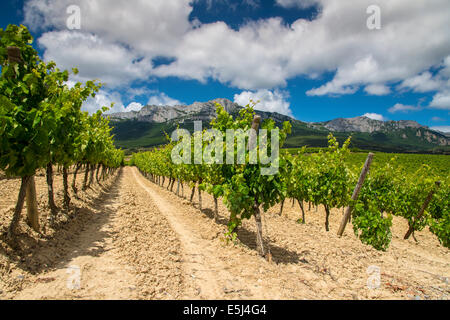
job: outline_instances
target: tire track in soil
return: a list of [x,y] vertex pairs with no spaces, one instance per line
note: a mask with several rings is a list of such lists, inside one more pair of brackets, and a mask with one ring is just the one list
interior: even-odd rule
[[210,240],[204,240],[190,227],[189,223],[182,215],[178,214],[179,210],[160,194],[154,185],[139,173],[136,167],[126,169],[131,170],[137,183],[150,195],[152,201],[168,221],[173,230],[176,232],[181,242],[183,265],[187,287],[184,299],[225,299],[224,289],[231,283],[240,283],[239,288],[235,288],[234,292],[248,292],[248,296],[239,298],[247,298],[251,297],[255,294],[246,283],[245,279],[239,278],[225,271],[226,267],[215,253],[215,249],[211,245]]

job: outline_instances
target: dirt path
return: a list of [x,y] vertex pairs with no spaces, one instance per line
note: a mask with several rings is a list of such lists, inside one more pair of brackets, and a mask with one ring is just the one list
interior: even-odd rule
[[[304,298],[325,298],[322,294],[315,293],[302,281],[297,281],[291,274],[296,269],[292,269],[284,277],[274,276],[273,272],[279,273],[285,266],[270,264],[258,255],[252,244],[248,246],[254,239],[255,234],[245,229],[241,229],[244,234],[241,239],[245,242],[235,245],[226,241],[224,235],[226,231],[226,219],[222,219],[219,224],[215,223],[210,209],[199,210],[188,201],[178,197],[171,192],[145,179],[136,168],[127,168],[127,174],[133,175],[137,184],[143,188],[150,197],[149,201],[155,203],[158,209],[167,219],[181,241],[181,248],[186,285],[186,291],[183,298],[190,299],[275,299],[292,298],[294,292]],[[311,273],[307,271],[296,274],[302,278]],[[289,252],[280,249],[280,253],[289,256]]]
[[216,248],[211,245],[210,239],[203,239],[201,234],[191,226],[195,221],[180,214],[180,208],[161,194],[159,188],[142,177],[136,168],[131,168],[127,171],[132,171],[132,174],[140,186],[145,189],[159,210],[167,219],[181,241],[183,265],[185,276],[189,289],[184,298],[217,299],[223,299],[224,295],[224,291],[236,292],[245,291],[245,281],[239,277],[238,281],[242,286],[238,289],[227,289],[227,285],[233,284],[237,280],[235,276],[226,271],[226,267],[217,254]]
[[184,272],[192,278],[198,287],[200,296],[209,299],[218,299],[219,288],[217,272],[220,272],[218,261],[213,261],[213,255],[208,250],[208,245],[191,231],[186,226],[176,215],[177,208],[159,195],[139,173],[137,173],[137,169],[133,168],[132,173],[134,177],[140,186],[145,189],[157,206],[158,210],[165,215],[174,231],[176,232],[182,243],[182,258],[184,262]]

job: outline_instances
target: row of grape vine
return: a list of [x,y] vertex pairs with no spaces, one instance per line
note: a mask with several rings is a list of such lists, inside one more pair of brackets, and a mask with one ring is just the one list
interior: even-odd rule
[[[104,107],[92,116],[80,110],[83,102],[97,93],[103,84],[94,81],[80,82],[69,81],[69,72],[59,70],[54,62],[45,62],[40,59],[36,50],[31,46],[33,38],[25,26],[10,25],[5,29],[0,29],[0,63],[1,67],[0,90],[0,168],[8,176],[21,177],[21,184],[17,202],[12,220],[8,230],[8,239],[14,240],[15,232],[25,200],[27,198],[27,222],[36,231],[40,230],[37,208],[35,203],[36,193],[34,183],[34,176],[39,169],[46,169],[48,189],[48,201],[51,212],[49,219],[52,226],[59,211],[54,201],[53,180],[53,168],[56,164],[62,168],[64,191],[64,210],[68,212],[70,204],[68,175],[69,169],[73,169],[72,189],[75,195],[78,191],[75,184],[77,173],[84,167],[85,175],[82,188],[86,190],[93,182],[94,174],[97,182],[113,172],[124,163],[124,152],[115,148],[108,119],[102,115],[108,108]],[[73,74],[77,74],[77,69],[72,69]]]

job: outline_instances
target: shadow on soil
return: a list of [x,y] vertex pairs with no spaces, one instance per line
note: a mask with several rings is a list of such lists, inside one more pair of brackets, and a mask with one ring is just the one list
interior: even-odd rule
[[[68,220],[59,224],[53,234],[45,239],[43,236],[35,237],[25,231],[17,235],[17,243],[20,248],[26,248],[21,250],[12,250],[5,242],[6,234],[0,235],[0,255],[4,255],[12,262],[16,263],[19,268],[33,274],[40,273],[66,264],[76,257],[85,255],[98,256],[105,251],[103,244],[106,238],[110,238],[114,232],[106,232],[101,230],[102,226],[108,222],[111,215],[114,211],[110,206],[119,195],[120,185],[118,182],[122,177],[122,171],[120,171],[113,180],[109,189],[102,185],[97,185],[100,192],[99,196],[95,198],[86,194],[82,195],[87,199],[82,207],[74,207]],[[84,233],[82,238],[79,236]]]
[[[265,248],[269,248],[272,255],[273,261],[278,264],[295,264],[299,262],[304,262],[305,260],[301,259],[297,252],[288,250],[284,248],[278,246],[265,239],[264,244]],[[237,230],[237,237],[242,244],[246,246],[252,250],[257,251],[256,244],[256,232],[247,229],[247,228],[240,226]],[[207,208],[202,209],[202,211],[208,218],[214,220],[214,210]],[[220,215],[216,223],[227,226],[228,220]]]

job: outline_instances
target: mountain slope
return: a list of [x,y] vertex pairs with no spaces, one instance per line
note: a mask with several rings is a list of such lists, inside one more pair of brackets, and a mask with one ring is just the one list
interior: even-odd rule
[[[450,138],[441,132],[435,131],[414,121],[405,120],[397,121],[384,121],[374,120],[366,117],[340,118],[324,122],[310,123],[303,122],[281,114],[255,110],[263,119],[272,118],[279,124],[285,121],[291,121],[293,129],[292,134],[288,137],[285,147],[299,147],[305,145],[312,147],[323,147],[327,145],[327,136],[330,131],[341,141],[345,140],[348,136],[352,135],[352,147],[389,152],[425,152],[446,153],[450,152]],[[166,142],[165,133],[170,134],[178,126],[193,131],[193,121],[201,120],[204,127],[208,126],[209,122],[215,115],[215,102],[220,103],[229,113],[236,115],[242,107],[226,99],[217,99],[203,103],[196,102],[189,106],[180,105],[176,106],[145,106],[139,111],[116,113],[109,115],[115,136],[117,146],[133,150],[155,146]]]

